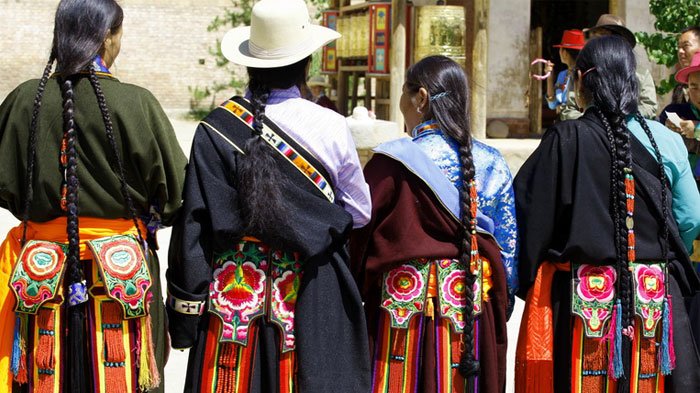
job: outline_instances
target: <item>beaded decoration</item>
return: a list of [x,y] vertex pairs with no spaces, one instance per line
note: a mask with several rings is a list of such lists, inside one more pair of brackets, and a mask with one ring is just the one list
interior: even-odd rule
[[630,263],[634,262],[636,258],[635,247],[634,222],[633,216],[634,210],[635,185],[631,167],[624,167],[625,179],[626,211],[627,216],[625,221],[628,232],[628,260]]

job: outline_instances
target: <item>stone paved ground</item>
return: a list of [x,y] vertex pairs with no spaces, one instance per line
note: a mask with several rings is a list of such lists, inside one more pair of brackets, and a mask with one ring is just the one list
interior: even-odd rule
[[[185,376],[188,352],[172,351],[165,372],[166,393],[177,393],[182,392]],[[536,145],[537,141],[507,140],[489,140],[488,142],[501,150],[515,172]],[[515,346],[522,313],[523,302],[518,300],[513,316],[508,324],[509,338],[508,367],[508,392],[512,392],[512,384]],[[169,113],[179,141],[184,152],[188,155],[196,123],[188,120],[183,120],[181,114],[175,113]],[[161,269],[162,275],[161,279],[165,282],[164,276],[167,264],[167,256],[170,233],[170,229],[166,229],[159,232],[158,238],[161,248],[158,252],[163,268]],[[0,236],[4,236],[10,228],[18,224],[17,220],[5,210],[0,210]]]

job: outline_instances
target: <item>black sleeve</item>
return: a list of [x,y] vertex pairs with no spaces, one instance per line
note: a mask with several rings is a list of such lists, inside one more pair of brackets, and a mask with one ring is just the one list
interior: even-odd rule
[[518,295],[524,299],[530,286],[534,283],[539,266],[555,239],[555,227],[558,223],[558,216],[562,210],[562,202],[565,192],[562,188],[561,179],[561,158],[562,154],[560,136],[556,130],[550,129],[544,136],[539,146],[522,166],[514,180],[516,211],[520,244],[518,269],[520,284]]
[[[222,141],[209,133],[205,126],[200,125],[195,134],[185,181],[183,206],[173,228],[169,252],[169,265],[167,273],[169,298],[176,298],[185,301],[206,301],[212,274],[210,263],[213,251],[218,248],[216,242],[226,238],[230,243],[241,236],[243,229],[237,206],[238,197],[237,192],[231,181],[231,174],[235,172],[236,154],[231,146],[222,147]],[[168,304],[169,329],[173,348],[186,348],[192,346],[194,342],[199,316],[181,313],[173,309],[169,299]]]

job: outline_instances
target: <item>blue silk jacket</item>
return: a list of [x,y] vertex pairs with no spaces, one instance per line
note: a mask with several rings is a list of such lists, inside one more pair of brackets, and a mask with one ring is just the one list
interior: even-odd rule
[[[493,235],[501,247],[502,262],[505,268],[509,296],[508,315],[512,312],[515,294],[518,288],[517,261],[518,249],[516,216],[511,174],[506,162],[498,150],[472,138],[472,153],[476,174],[478,201],[478,209],[485,215],[493,220],[495,228]],[[458,142],[446,135],[438,128],[434,119],[417,126],[413,131],[413,141],[420,146],[442,171],[445,176],[458,188],[461,178],[461,167],[459,163],[459,146]]]

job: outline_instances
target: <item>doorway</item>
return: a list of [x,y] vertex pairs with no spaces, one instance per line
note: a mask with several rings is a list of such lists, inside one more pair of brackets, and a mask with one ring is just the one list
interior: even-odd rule
[[[575,0],[531,0],[531,55],[551,61],[556,64],[553,71],[556,75],[566,67],[559,58],[558,49],[552,46],[560,43],[564,30],[575,29],[582,29],[594,26],[600,15],[610,12],[610,0],[589,0],[585,1]],[[539,116],[531,107],[531,116],[536,116],[541,120],[540,128],[545,129],[553,124],[557,117],[556,112],[548,108],[541,93],[538,101],[542,104],[537,106],[541,108]],[[546,88],[546,83],[542,81],[542,93]],[[536,98],[531,96],[531,100]]]

